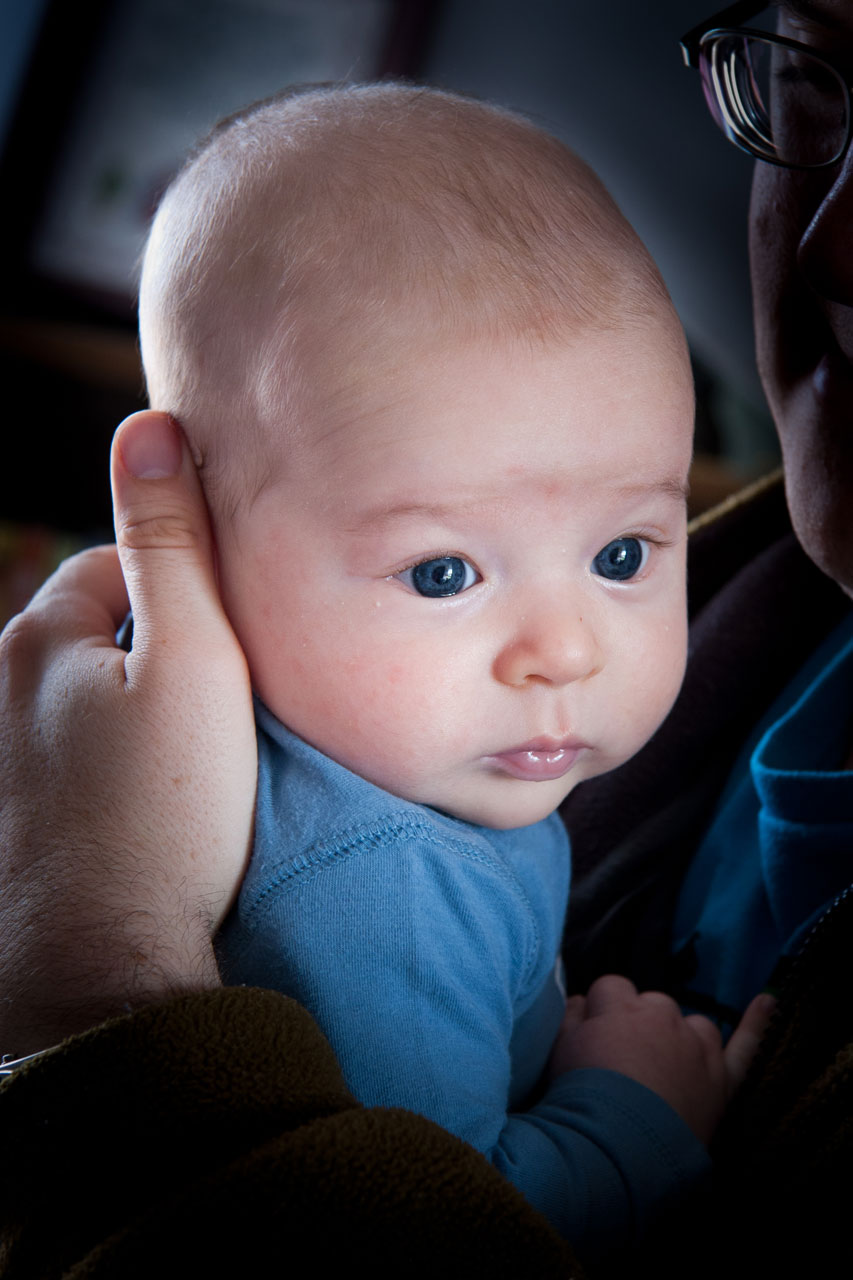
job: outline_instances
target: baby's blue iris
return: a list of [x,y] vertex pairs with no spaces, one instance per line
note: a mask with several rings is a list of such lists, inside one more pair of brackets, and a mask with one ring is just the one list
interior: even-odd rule
[[614,581],[626,581],[634,577],[644,564],[645,558],[645,545],[639,538],[628,537],[613,540],[598,553],[592,564],[592,569],[595,574]]
[[459,557],[449,556],[422,562],[411,569],[411,583],[415,590],[424,597],[445,597],[457,594],[466,586],[467,569],[466,562]]

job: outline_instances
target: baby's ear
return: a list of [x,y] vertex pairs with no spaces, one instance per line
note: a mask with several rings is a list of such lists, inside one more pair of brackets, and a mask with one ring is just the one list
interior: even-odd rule
[[193,464],[197,472],[200,473],[204,470],[206,463],[205,455],[200,445],[196,442],[188,441],[188,444]]

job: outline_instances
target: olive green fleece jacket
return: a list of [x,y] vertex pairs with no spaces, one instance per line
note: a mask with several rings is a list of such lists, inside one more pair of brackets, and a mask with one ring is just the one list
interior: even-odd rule
[[42,1277],[239,1277],[302,1275],[445,1276],[581,1277],[568,1250],[549,1226],[478,1152],[431,1123],[403,1110],[366,1110],[349,1095],[329,1046],[305,1010],[277,993],[235,987],[185,997],[115,1020],[72,1040],[20,1070],[0,1088],[0,1276],[7,1280]]

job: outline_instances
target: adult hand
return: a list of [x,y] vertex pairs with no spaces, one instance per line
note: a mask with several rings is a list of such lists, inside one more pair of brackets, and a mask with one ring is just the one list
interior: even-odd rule
[[[242,879],[250,845],[256,780],[256,750],[247,667],[216,592],[211,536],[201,488],[184,437],[165,415],[146,411],[124,421],[113,440],[112,474],[118,548],[94,548],[66,562],[0,637],[0,1050],[19,1055],[39,1050],[116,1012],[177,993],[219,983],[210,942]],[[135,616],[133,651],[126,655],[113,638],[128,608],[128,594]]]

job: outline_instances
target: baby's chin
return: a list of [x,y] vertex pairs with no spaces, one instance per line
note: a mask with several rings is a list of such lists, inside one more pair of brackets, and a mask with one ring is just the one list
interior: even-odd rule
[[564,782],[557,789],[551,784],[508,779],[500,779],[493,795],[475,795],[446,798],[423,799],[416,801],[458,820],[474,825],[497,830],[510,830],[531,826],[551,816],[576,785],[574,781],[568,785]]

